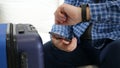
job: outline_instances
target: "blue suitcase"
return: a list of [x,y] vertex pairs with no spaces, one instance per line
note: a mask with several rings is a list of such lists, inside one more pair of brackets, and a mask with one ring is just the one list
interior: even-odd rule
[[16,49],[17,50],[15,46],[16,45],[12,45],[14,44],[13,39],[13,25],[11,24],[0,24],[0,68],[18,68],[19,67],[18,64],[17,58],[18,60],[17,55],[16,51],[17,53]]
[[0,24],[0,68],[7,68],[7,60],[6,47],[6,38],[7,32],[6,34],[7,28],[7,24]]
[[28,24],[13,24],[15,25],[11,24],[0,24],[0,36],[3,36],[1,37],[0,38],[0,43],[3,43],[1,44],[0,45],[0,68],[44,68],[43,48],[42,43],[42,42],[41,38],[36,30],[32,25]]

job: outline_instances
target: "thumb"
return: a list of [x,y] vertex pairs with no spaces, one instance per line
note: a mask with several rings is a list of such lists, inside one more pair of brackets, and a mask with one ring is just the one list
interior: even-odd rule
[[77,39],[74,37],[69,44],[67,44],[66,50],[67,52],[71,52],[75,50],[77,46]]
[[74,37],[71,42],[70,45],[75,45],[76,47],[77,43],[77,39]]
[[62,40],[64,44],[68,45],[69,43],[70,45],[70,41]]

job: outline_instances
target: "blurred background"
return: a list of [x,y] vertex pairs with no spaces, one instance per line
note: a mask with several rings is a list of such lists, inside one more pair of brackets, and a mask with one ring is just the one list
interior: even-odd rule
[[43,42],[44,43],[50,40],[50,38],[48,33],[50,30],[53,23],[54,25],[54,13],[57,7],[65,1],[63,0],[0,0],[0,23],[13,23],[17,24],[18,23],[31,24],[35,26],[39,33],[42,38]]

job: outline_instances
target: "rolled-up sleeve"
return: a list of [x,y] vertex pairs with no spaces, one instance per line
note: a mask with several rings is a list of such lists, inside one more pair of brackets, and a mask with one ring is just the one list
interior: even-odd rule
[[64,3],[72,5],[75,5],[76,1],[77,0],[64,0]]
[[119,23],[120,25],[120,0],[116,1],[108,1],[104,3],[100,3],[88,4],[90,8],[90,13],[91,21],[94,21],[94,23],[99,22],[105,23],[109,22],[114,23]]

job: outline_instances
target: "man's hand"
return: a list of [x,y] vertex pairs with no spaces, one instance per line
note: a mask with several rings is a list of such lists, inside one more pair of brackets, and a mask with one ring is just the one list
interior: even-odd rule
[[52,41],[55,46],[56,47],[61,50],[68,52],[70,52],[76,49],[77,45],[77,39],[75,38],[72,39],[71,42],[66,41],[62,39],[57,39],[54,37],[52,37]]
[[69,25],[73,25],[78,23],[81,22],[81,8],[80,7],[76,7],[68,4],[63,4],[59,7],[58,8],[55,12],[54,15],[55,13],[55,22],[56,24]]

